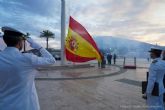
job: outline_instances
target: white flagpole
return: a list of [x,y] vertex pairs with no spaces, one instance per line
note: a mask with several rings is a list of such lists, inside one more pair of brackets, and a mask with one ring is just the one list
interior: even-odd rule
[[61,0],[61,65],[64,65],[65,63],[65,49],[64,51],[65,47],[64,49],[65,41],[65,30],[66,32],[65,27],[65,0]]

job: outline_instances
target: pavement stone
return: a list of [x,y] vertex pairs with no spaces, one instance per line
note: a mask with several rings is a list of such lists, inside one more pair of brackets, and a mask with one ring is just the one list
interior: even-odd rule
[[[41,109],[42,110],[147,110],[146,101],[147,100],[142,99],[141,88],[141,87],[133,84],[129,84],[130,82],[129,81],[139,82],[146,79],[146,74],[149,64],[148,62],[144,60],[140,60],[140,61],[136,63],[140,66],[136,69],[132,69],[122,70],[121,72],[122,66],[122,61],[118,61],[116,65],[106,65],[106,69],[100,69],[96,67],[90,68],[80,68],[61,70],[63,69],[57,70],[49,70],[39,71],[40,74],[37,75],[36,82],[36,86],[39,98]],[[103,77],[94,77],[87,79],[78,79],[82,77],[98,76],[100,75],[106,75]],[[128,81],[128,83],[127,83],[120,81],[118,81],[122,79],[124,79]],[[62,79],[64,78],[78,78],[77,80],[71,79]],[[56,80],[56,78],[58,78],[62,80]],[[116,75],[112,75],[110,74],[115,74]],[[55,78],[52,80],[50,79]]]

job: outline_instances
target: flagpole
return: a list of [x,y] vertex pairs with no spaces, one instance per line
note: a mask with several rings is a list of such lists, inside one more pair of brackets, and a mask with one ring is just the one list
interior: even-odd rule
[[66,32],[65,27],[65,0],[61,0],[61,65],[64,65],[65,63],[65,53],[64,49],[66,48],[64,48],[65,42],[65,30]]

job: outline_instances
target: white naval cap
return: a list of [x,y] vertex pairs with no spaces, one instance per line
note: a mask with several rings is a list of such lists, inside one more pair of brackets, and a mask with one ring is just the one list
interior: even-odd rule
[[1,29],[3,33],[3,37],[21,37],[26,39],[27,36],[22,32],[19,31],[13,28],[6,26],[2,27]]

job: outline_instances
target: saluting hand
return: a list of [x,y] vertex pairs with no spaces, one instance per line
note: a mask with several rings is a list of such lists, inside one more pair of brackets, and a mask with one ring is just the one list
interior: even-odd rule
[[32,39],[31,38],[27,38],[27,42],[29,43],[31,47],[35,49],[39,49],[43,47],[37,43]]

